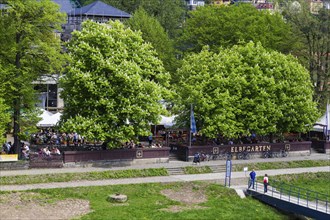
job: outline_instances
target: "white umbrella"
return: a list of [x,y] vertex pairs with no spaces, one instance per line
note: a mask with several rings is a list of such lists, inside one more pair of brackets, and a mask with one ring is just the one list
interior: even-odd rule
[[159,124],[160,125],[164,125],[165,128],[172,127],[174,124],[174,120],[176,116],[169,116],[169,117],[161,115],[161,120]]
[[53,115],[54,114],[44,109],[41,109],[42,113],[39,117],[41,117],[43,121],[43,119],[46,119]]
[[47,117],[40,121],[37,125],[39,127],[52,127],[56,125],[59,121],[62,114],[58,112],[59,113],[53,114]]
[[324,132],[324,130],[327,134],[326,130],[328,130],[326,129],[330,130],[329,127],[330,122],[329,124],[330,117],[329,116],[330,112],[329,114],[330,108],[330,104],[327,104],[327,110],[323,116],[315,123],[312,130],[317,131]]

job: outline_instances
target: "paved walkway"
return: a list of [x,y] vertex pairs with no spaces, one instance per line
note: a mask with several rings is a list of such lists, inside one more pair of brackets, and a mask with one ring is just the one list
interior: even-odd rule
[[[68,187],[98,186],[124,184],[154,183],[186,182],[187,181],[209,181],[218,182],[224,185],[225,179],[225,173],[207,173],[209,174],[178,175],[155,177],[130,178],[120,179],[113,179],[89,181],[86,180],[82,181],[65,182],[21,185],[4,185],[0,186],[0,191],[16,191],[35,189],[67,188]],[[108,170],[113,168],[95,168],[92,167],[88,168],[44,169],[12,171],[2,171],[0,176],[9,176],[9,172],[13,172],[17,175],[27,175],[49,173],[81,172],[100,171]],[[312,172],[330,172],[330,166],[326,166],[322,167],[299,168],[268,170],[257,171],[257,176],[262,176],[266,173],[270,176],[299,173]],[[246,186],[248,179],[248,172],[232,172],[231,177],[231,183],[235,189],[247,187]],[[174,165],[182,165],[191,166],[191,162],[177,162],[172,163],[160,164],[148,164],[136,166],[133,169],[156,167],[158,166],[163,167],[168,167]],[[133,167],[126,167],[120,169],[132,169]],[[210,165],[212,161],[210,162],[205,162],[205,165]],[[233,161],[233,163],[238,163],[238,161]],[[317,157],[313,158],[317,160]],[[253,162],[257,162],[254,159]],[[276,158],[275,160],[280,158]]]
[[[94,172],[112,170],[137,169],[160,168],[170,168],[181,167],[192,166],[192,162],[178,161],[171,161],[167,163],[140,164],[136,164],[128,166],[120,167],[112,166],[114,167],[94,167],[90,166],[86,167],[66,168],[44,169],[39,169],[17,170],[0,170],[0,177],[5,176],[28,175],[33,175],[55,173],[67,173],[90,172]],[[261,162],[273,162],[286,161],[309,160],[328,160],[330,166],[330,154],[325,154],[314,153],[308,156],[301,156],[278,158],[266,158],[268,159],[260,158],[255,158],[248,160],[232,160],[232,165],[239,164],[245,164]],[[212,161],[202,162],[197,166],[204,166],[221,165],[225,165],[226,161],[224,160],[210,160]]]

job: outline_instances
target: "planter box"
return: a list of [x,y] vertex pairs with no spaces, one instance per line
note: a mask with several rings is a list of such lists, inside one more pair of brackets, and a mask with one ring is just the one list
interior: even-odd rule
[[164,147],[162,148],[146,148],[124,149],[113,149],[109,150],[89,151],[66,151],[62,154],[64,154],[64,163],[76,162],[99,161],[116,161],[120,160],[127,161],[132,161],[146,159],[155,159],[156,161],[161,158],[169,160],[169,148]]

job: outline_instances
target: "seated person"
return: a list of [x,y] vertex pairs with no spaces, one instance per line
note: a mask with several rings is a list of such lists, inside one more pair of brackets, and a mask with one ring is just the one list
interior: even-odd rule
[[50,156],[50,152],[51,153],[48,147],[44,147],[46,148],[43,148],[43,154],[47,156]]
[[60,155],[61,154],[58,148],[56,147],[52,149],[52,153],[58,155]]
[[195,153],[193,161],[193,163],[197,163],[195,164],[200,163],[200,156],[198,152],[196,153]]

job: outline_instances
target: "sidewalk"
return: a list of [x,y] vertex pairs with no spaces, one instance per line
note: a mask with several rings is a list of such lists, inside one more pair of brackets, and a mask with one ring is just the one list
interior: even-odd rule
[[[67,182],[49,183],[39,184],[17,185],[0,185],[0,191],[18,191],[36,189],[43,189],[62,188],[73,187],[96,186],[128,184],[153,183],[187,182],[192,181],[211,181],[219,183],[224,184],[225,177],[225,173],[210,173],[206,174],[182,175],[165,176],[157,177],[134,178],[116,179],[99,180],[93,181],[81,181]],[[289,174],[311,172],[330,172],[330,166],[323,167],[299,168],[287,169],[267,170],[257,171],[257,176],[263,176],[266,172],[270,178],[275,175]],[[233,187],[234,185],[236,189],[238,184],[240,189],[247,185],[248,178],[248,173],[242,172],[233,172],[231,175],[232,180],[231,180]]]
[[[167,163],[147,164],[137,164],[129,166],[119,167],[83,167],[71,168],[39,169],[17,170],[0,170],[0,177],[5,176],[28,175],[33,175],[55,173],[67,173],[90,172],[98,172],[110,170],[140,169],[159,168],[170,168],[181,167],[192,166],[192,162],[178,161],[171,161]],[[266,158],[268,159],[260,158],[256,158],[248,160],[232,160],[232,165],[239,164],[245,164],[261,162],[273,162],[286,161],[309,160],[328,160],[330,166],[330,154],[322,154],[314,153],[309,156],[302,156],[278,158]],[[225,165],[227,161],[223,160],[212,160],[210,161],[202,162],[198,165],[193,166],[204,166]]]

